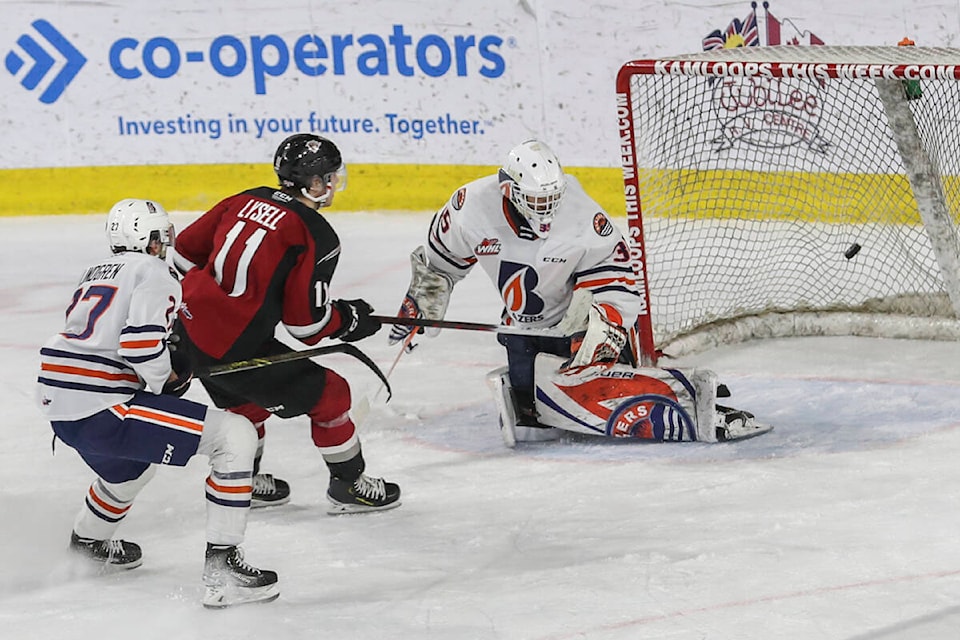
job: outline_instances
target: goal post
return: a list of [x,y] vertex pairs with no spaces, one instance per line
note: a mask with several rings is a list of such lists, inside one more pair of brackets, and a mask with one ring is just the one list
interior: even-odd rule
[[909,47],[774,46],[721,49],[669,58],[631,61],[623,65],[617,77],[617,108],[626,210],[636,271],[646,291],[646,307],[639,326],[644,361],[654,363],[661,352],[675,355],[751,338],[811,335],[863,335],[901,338],[960,339],[960,49]]

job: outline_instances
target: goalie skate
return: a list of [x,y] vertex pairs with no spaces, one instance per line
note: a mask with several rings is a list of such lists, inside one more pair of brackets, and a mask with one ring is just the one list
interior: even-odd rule
[[539,424],[534,416],[519,416],[509,380],[507,367],[502,367],[490,372],[487,376],[487,382],[493,395],[498,411],[501,436],[505,446],[509,448],[514,448],[517,442],[541,442],[557,440],[560,436],[560,431],[549,426]]
[[715,420],[716,436],[718,442],[741,440],[754,437],[771,431],[774,426],[757,423],[751,413],[716,404],[716,416]]

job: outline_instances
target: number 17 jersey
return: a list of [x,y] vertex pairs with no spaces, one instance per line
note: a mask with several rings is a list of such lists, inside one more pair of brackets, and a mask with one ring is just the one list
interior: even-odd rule
[[100,261],[85,270],[66,309],[64,328],[41,347],[38,402],[41,412],[50,420],[78,420],[130,399],[136,391],[148,388],[151,392],[159,394],[171,371],[166,341],[180,303],[180,285],[168,265],[159,258],[135,252],[123,252]]

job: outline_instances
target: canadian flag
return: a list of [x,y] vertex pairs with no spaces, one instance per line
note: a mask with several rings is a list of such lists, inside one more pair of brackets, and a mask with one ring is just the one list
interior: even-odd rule
[[760,31],[764,36],[762,46],[791,45],[807,46],[814,45],[825,45],[824,41],[815,34],[809,31],[801,31],[789,20],[778,20],[769,10],[769,2],[763,2],[764,16],[763,21],[765,26]]

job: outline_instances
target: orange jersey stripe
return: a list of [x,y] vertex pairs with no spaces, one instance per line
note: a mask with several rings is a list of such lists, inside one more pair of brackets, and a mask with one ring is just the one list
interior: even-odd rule
[[611,278],[582,281],[577,283],[574,288],[578,289],[590,287],[590,288],[608,285],[610,284],[620,282],[632,286],[636,284],[636,280],[630,278],[618,277],[616,278]]
[[117,515],[123,515],[132,505],[122,508],[115,507],[103,501],[94,491],[92,485],[88,492],[91,499],[99,506],[105,510]]
[[97,378],[105,380],[120,381],[125,381],[139,383],[139,378],[136,374],[122,373],[112,373],[78,367],[62,365],[57,365],[46,363],[41,364],[41,370],[46,371]]
[[137,417],[141,417],[156,421],[189,429],[198,432],[202,432],[202,423],[191,420],[163,414],[139,407],[129,408],[128,414]]
[[130,349],[154,347],[160,343],[160,339],[155,339],[153,340],[142,340],[120,341],[120,348]]
[[252,492],[252,485],[232,486],[224,486],[216,484],[209,476],[206,481],[207,484],[218,492],[239,494]]

